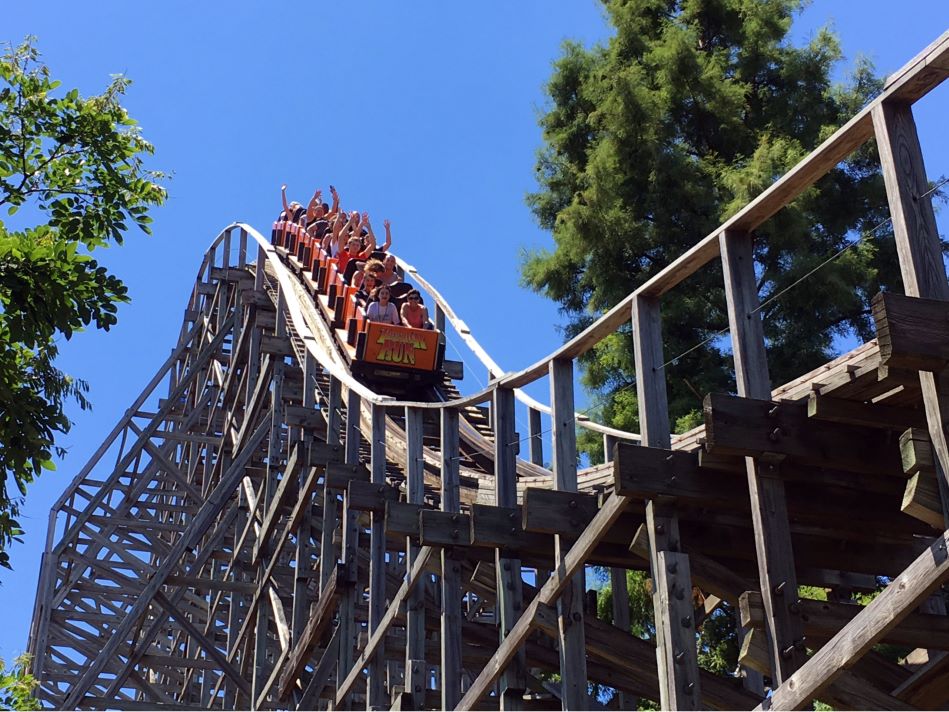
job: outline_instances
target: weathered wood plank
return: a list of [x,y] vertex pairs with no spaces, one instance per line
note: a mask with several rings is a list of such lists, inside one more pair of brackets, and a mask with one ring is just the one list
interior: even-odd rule
[[919,410],[869,403],[864,403],[811,393],[808,400],[808,417],[820,420],[871,428],[894,430],[903,430],[911,427],[926,428],[925,412]]
[[571,532],[579,533],[593,518],[599,509],[598,498],[594,495],[571,492],[563,492],[543,488],[529,487],[524,490],[523,498],[521,526],[525,532],[565,535],[569,536]]
[[[579,709],[588,706],[586,659],[583,622],[584,618],[583,601],[585,582],[584,570],[582,568],[573,578],[557,602],[558,630],[558,648],[560,656],[561,698],[563,709]],[[549,367],[552,429],[552,467],[556,491],[574,494],[578,491],[577,470],[576,425],[573,386],[573,363],[567,359],[553,359]],[[571,538],[559,536],[555,536],[555,568],[560,569],[563,565]]]
[[[658,696],[659,687],[656,669],[656,651],[654,645],[629,633],[592,618],[585,620],[586,643],[589,655],[608,663],[621,671],[635,676],[650,689],[651,700]],[[702,701],[715,709],[745,709],[761,700],[759,696],[743,691],[736,680],[728,680],[701,670],[700,674],[704,697]],[[552,607],[540,605],[535,620],[535,626],[549,636],[556,637],[557,633],[556,611]]]
[[322,635],[332,623],[336,610],[336,605],[346,581],[345,565],[341,564],[334,569],[319,599],[310,613],[310,617],[300,639],[293,645],[280,678],[279,687],[279,699],[286,699],[306,666],[310,662],[311,654],[320,641]]
[[[346,489],[350,508],[357,511],[366,511],[378,514],[384,514],[387,502],[399,502],[400,496],[399,489],[383,482],[364,482],[357,480],[351,480]],[[384,519],[379,517],[380,525]]]
[[851,426],[816,422],[808,419],[805,404],[770,401],[720,394],[709,394],[703,405],[706,428],[706,446],[710,452],[758,457],[768,453],[788,457],[803,463],[875,475],[903,476],[895,439],[889,440],[876,432]]
[[[949,290],[942,253],[942,244],[937,230],[931,197],[922,198],[930,189],[911,106],[907,103],[881,102],[871,112],[890,210],[904,288],[907,296],[936,300],[949,300]],[[949,374],[920,371],[919,378],[929,431],[938,461],[938,471],[944,521],[949,524],[949,448],[945,429],[949,421]],[[944,62],[948,35],[943,34],[940,52]]]
[[[451,549],[443,548],[441,552],[441,612],[439,632],[440,636],[440,678],[441,705],[444,710],[455,709],[461,696],[461,678],[463,661],[462,646],[462,611],[461,564],[453,557]],[[457,454],[459,450],[459,412],[453,408],[446,408],[441,411],[440,432],[441,454],[441,512],[431,512],[443,518],[447,516],[452,528],[446,531],[448,541],[453,541],[464,532],[470,536],[470,524],[466,527],[455,517],[460,517],[460,469]],[[426,512],[422,512],[420,521],[421,536],[424,540],[426,530]]]
[[[379,631],[385,617],[386,601],[385,564],[386,539],[384,525],[384,513],[374,509],[371,513],[370,536],[369,588],[369,611],[368,630],[371,636]],[[385,480],[386,458],[386,414],[384,406],[373,404],[371,408],[371,432],[370,436],[371,480],[372,485],[379,489],[386,487]],[[385,642],[384,635],[379,637],[380,655],[366,655],[365,660],[368,667],[367,696],[368,706],[379,706],[385,704],[384,648]],[[350,494],[357,483],[353,482],[350,486]]]
[[402,605],[406,600],[408,596],[421,579],[430,558],[434,551],[431,547],[422,547],[415,561],[411,570],[390,602],[378,624],[372,631],[366,645],[359,658],[351,668],[346,672],[344,680],[337,686],[336,697],[336,706],[342,705],[350,693],[353,686],[370,660],[381,658],[380,649],[383,644],[387,630],[401,612]]
[[939,299],[926,299],[887,292],[881,292],[872,299],[872,314],[876,324],[881,363],[893,367],[936,372],[942,371],[949,363],[949,302]]
[[850,668],[858,658],[896,626],[949,577],[949,557],[946,550],[949,545],[949,530],[936,538],[927,550],[896,578],[862,611],[798,670],[781,684],[774,692],[771,699],[771,709],[800,709],[816,696],[844,670]]
[[420,514],[419,527],[419,544],[426,545],[447,547],[454,546],[466,546],[471,545],[471,528],[469,515],[450,511],[422,510]]
[[[516,481],[516,454],[518,445],[515,430],[514,391],[498,387],[494,392],[493,407],[495,478],[495,501],[498,506],[497,510],[471,508],[472,541],[478,541],[486,515],[493,516],[504,508],[508,510],[508,536],[520,529],[520,514],[516,509],[517,502]],[[515,628],[523,611],[523,598],[520,560],[507,555],[503,549],[497,548],[495,556],[497,607],[499,622],[499,637],[502,644]],[[513,655],[513,663],[502,671],[500,686],[500,710],[520,709],[523,692],[526,688],[524,652]],[[503,537],[504,528],[498,528],[497,533]]]
[[594,519],[573,545],[567,554],[563,570],[554,571],[535,597],[469,688],[457,707],[463,709],[472,708],[486,693],[514,657],[536,624],[535,619],[538,606],[542,604],[551,605],[566,586],[571,576],[582,567],[592,551],[630,503],[629,499],[611,494]]
[[392,536],[401,536],[411,541],[413,546],[417,546],[419,540],[420,524],[420,516],[423,511],[423,505],[391,501],[386,503],[385,510],[385,526],[386,534]]
[[[657,298],[636,295],[632,302],[632,315],[637,389],[642,445],[670,449],[671,441],[662,342],[660,304]],[[675,596],[661,595],[661,584],[653,593],[656,626],[657,656],[660,685],[660,703],[663,709],[697,709],[702,701],[695,646],[676,646],[681,634],[679,627],[681,602]],[[660,515],[653,506],[654,501],[647,501],[647,528],[649,532],[650,568],[654,581],[670,575],[663,563],[660,552],[679,553],[678,523],[673,510],[664,508]],[[677,664],[669,665],[668,661],[675,659],[672,649],[682,654]],[[678,584],[691,592],[691,583],[679,580]]]

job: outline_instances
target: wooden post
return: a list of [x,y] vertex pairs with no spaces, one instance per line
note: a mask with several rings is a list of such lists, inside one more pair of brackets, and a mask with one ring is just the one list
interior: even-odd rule
[[225,230],[223,238],[222,261],[221,268],[227,270],[230,264],[231,242],[231,230]]
[[[495,493],[497,506],[512,508],[517,506],[516,477],[516,454],[514,396],[513,390],[499,387],[494,390],[494,400],[492,409],[495,445]],[[495,558],[497,582],[497,603],[500,627],[500,639],[502,643],[514,627],[522,612],[523,604],[523,591],[520,560],[509,556],[501,549],[497,549]],[[500,678],[500,710],[515,710],[522,708],[523,694],[526,687],[526,659],[524,650],[520,650]]]
[[[662,709],[698,709],[702,703],[691,604],[691,583],[688,572],[688,557],[679,553],[678,523],[673,511],[655,509],[650,501],[647,505],[647,525],[649,534],[651,567],[655,590],[653,596],[656,624],[657,654],[660,688],[660,701]],[[637,295],[632,302],[636,375],[642,443],[647,446],[669,449],[671,444],[665,374],[663,368],[663,355],[659,301],[655,298]]]
[[[357,594],[355,585],[358,580],[358,543],[359,531],[358,520],[359,512],[351,508],[348,493],[343,498],[342,557],[348,577],[347,585],[341,597],[339,613],[339,640],[337,680],[345,678],[353,667],[355,660],[354,650],[356,642],[357,624],[355,619]],[[360,414],[360,396],[354,390],[349,390],[347,394],[345,433],[345,463],[351,465],[359,464],[360,438],[359,424]],[[351,709],[350,699],[343,700],[342,709]]]
[[[564,710],[588,708],[586,657],[583,608],[585,584],[584,567],[572,579],[557,602],[561,680],[561,702]],[[552,462],[555,488],[560,491],[578,492],[577,471],[576,429],[573,384],[573,365],[570,359],[554,359],[549,364],[552,416]],[[571,543],[558,534],[555,538],[555,567],[563,570],[566,555]]]
[[[371,512],[368,631],[371,636],[382,622],[386,602],[385,567],[385,549],[386,545],[384,523],[384,515],[379,512]],[[386,415],[384,406],[373,404],[371,408],[371,483],[380,486],[385,484],[386,457],[385,425]],[[368,662],[367,698],[369,707],[385,705],[386,700],[384,685],[385,679],[385,642],[383,638],[376,653]]]
[[[921,197],[930,190],[911,106],[907,104],[884,102],[873,109],[872,116],[888,199],[904,289],[907,296],[949,301],[949,290],[943,260],[942,249],[930,196]],[[946,427],[949,422],[949,371],[938,374],[922,370],[919,374],[928,427],[936,455],[944,517],[949,527],[949,445],[946,436]]]
[[[337,558],[334,542],[334,537],[337,526],[337,494],[329,488],[327,479],[324,471],[323,506],[323,520],[321,534],[320,573],[320,593],[325,589],[336,566]],[[340,380],[330,376],[328,397],[326,403],[327,434],[326,442],[331,445],[340,445],[340,439],[342,396]]]
[[246,265],[247,251],[247,244],[248,234],[245,228],[240,228],[239,235],[239,243],[238,266],[239,269],[244,269]]
[[[300,526],[297,532],[295,579],[291,627],[292,633],[291,639],[295,644],[305,627],[309,611],[308,583],[310,571],[310,563],[311,507],[307,506],[304,511]],[[319,365],[308,350],[304,358],[303,371],[303,407],[313,408],[315,400],[315,372]],[[301,467],[298,478],[300,488],[303,492],[309,473],[310,467]],[[305,430],[301,428],[299,432],[301,453],[308,448],[308,444],[302,441],[308,437]],[[319,565],[323,566],[323,552],[321,548]],[[307,495],[308,500],[313,497]]]
[[[612,619],[613,625],[627,633],[630,633],[630,618],[628,585],[626,569],[612,567],[610,571],[612,598]],[[617,441],[616,437],[605,433],[603,437],[604,453],[604,461],[608,463],[613,461],[613,450]],[[617,694],[618,709],[629,709],[635,706],[635,699],[620,690]]]
[[[442,584],[441,589],[441,664],[440,669],[441,705],[444,710],[455,709],[461,696],[462,653],[461,568],[451,549],[443,547],[441,553]],[[441,412],[441,511],[460,513],[459,421],[458,409],[445,407]]]
[[[406,632],[405,691],[411,695],[414,709],[421,709],[424,703],[425,689],[425,586],[416,586],[410,594],[406,604]],[[422,505],[424,501],[423,412],[420,408],[407,407],[405,411],[406,435],[406,451],[407,501],[411,504]],[[413,543],[411,537],[406,538],[406,573],[410,572],[420,547]]]
[[[773,681],[777,686],[805,662],[806,656],[803,640],[803,625],[797,611],[797,584],[783,479],[777,477],[778,463],[767,463],[748,457],[745,461],[754,530],[760,586],[765,609],[765,628],[768,641]],[[767,400],[772,396],[761,317],[756,310],[759,304],[754,267],[752,237],[746,233],[726,231],[721,234],[720,245],[738,392],[739,396]]]
[[543,458],[543,442],[541,434],[541,415],[540,411],[532,407],[528,409],[529,419],[529,456],[531,463],[542,467],[544,465]]

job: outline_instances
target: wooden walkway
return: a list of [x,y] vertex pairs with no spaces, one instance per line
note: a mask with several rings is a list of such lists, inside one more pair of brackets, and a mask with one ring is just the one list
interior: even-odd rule
[[[231,225],[211,245],[198,274],[175,350],[52,509],[29,643],[44,705],[60,708],[155,709],[598,709],[589,682],[617,689],[614,709],[648,697],[668,709],[799,709],[818,698],[842,709],[936,709],[949,705],[949,619],[939,590],[949,577],[947,510],[949,391],[949,289],[911,107],[949,75],[949,31],[889,80],[882,95],[764,193],[569,343],[521,372],[506,373],[477,343],[466,324],[410,264],[400,264],[435,304],[436,323],[467,343],[489,372],[490,384],[463,398],[448,379],[432,402],[408,402],[377,394],[351,377],[312,298],[306,270],[247,225]],[[880,294],[873,303],[877,339],[783,387],[770,383],[752,256],[752,232],[870,138],[879,148],[906,295]],[[663,369],[661,299],[687,277],[718,259],[723,265],[738,394],[709,394],[702,428],[671,437]],[[641,434],[606,429],[574,412],[573,362],[632,318]],[[653,642],[629,634],[629,611],[617,594],[609,621],[600,619],[585,590],[585,573],[591,566],[607,566],[615,592],[626,591],[626,569],[650,570],[657,631]],[[739,611],[740,670],[722,677],[699,669],[695,633],[723,602]],[[610,462],[578,471],[577,427],[602,433]],[[529,398],[519,389],[541,378],[550,382],[549,406]],[[873,650],[879,642],[912,650],[900,665]],[[877,589],[880,576],[891,582],[868,606],[852,603],[852,593]],[[802,584],[829,590],[828,602],[799,597]]]

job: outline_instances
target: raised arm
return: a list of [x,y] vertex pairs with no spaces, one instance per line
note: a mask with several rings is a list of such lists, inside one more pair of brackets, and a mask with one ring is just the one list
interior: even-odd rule
[[321,189],[317,188],[307,207],[306,218],[307,224],[315,219],[316,211],[317,207],[321,205],[321,199],[322,193]]
[[336,216],[339,212],[339,196],[337,191],[333,185],[330,185],[330,191],[332,198],[332,206],[330,210],[327,214],[327,219],[331,216]]
[[367,213],[363,213],[357,229],[357,233],[361,233],[362,228],[367,228],[367,238],[366,245],[361,254],[367,256],[372,254],[376,248],[376,239]]
[[283,208],[286,218],[289,219],[290,217],[289,205],[287,200],[286,193],[287,187],[285,183],[281,187],[281,195]]
[[379,250],[386,253],[391,246],[392,241],[391,230],[391,225],[389,220],[385,218],[384,225],[386,238],[384,244]]

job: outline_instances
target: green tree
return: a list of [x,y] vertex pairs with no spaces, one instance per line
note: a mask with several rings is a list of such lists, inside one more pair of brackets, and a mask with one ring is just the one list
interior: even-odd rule
[[40,710],[40,705],[33,695],[34,690],[38,686],[38,682],[29,671],[30,655],[24,654],[15,659],[12,667],[7,669],[3,660],[0,658],[0,709],[9,710]]
[[[793,47],[786,35],[803,0],[604,0],[615,33],[606,44],[589,48],[568,41],[548,83],[549,105],[540,119],[544,140],[535,171],[540,189],[527,198],[539,224],[552,233],[556,248],[526,253],[522,267],[523,284],[560,304],[567,337],[573,336],[728,218],[800,160],[879,92],[881,84],[866,61],[858,61],[847,85],[834,85],[829,76],[842,56],[835,35],[823,29],[804,47]],[[861,234],[873,232],[810,279],[762,308],[772,377],[778,384],[829,359],[837,337],[854,334],[864,339],[873,336],[867,301],[884,285],[899,284],[892,234],[875,228],[889,213],[873,146],[860,149],[754,233],[761,300],[776,295]],[[728,325],[720,267],[711,265],[662,298],[665,355],[670,360],[707,339],[711,340],[665,367],[673,420],[697,410],[705,393],[735,388],[727,341],[714,335]],[[612,426],[638,430],[632,343],[629,326],[602,342],[584,361],[584,383],[602,396],[601,417]]]
[[30,37],[22,45],[8,47],[0,62],[0,204],[10,225],[0,221],[0,474],[0,565],[9,567],[8,547],[22,531],[16,519],[28,484],[45,469],[53,469],[53,453],[64,454],[53,442],[57,433],[66,433],[70,426],[63,405],[71,398],[88,409],[87,384],[56,369],[57,340],[91,325],[107,331],[116,321],[117,304],[128,301],[126,286],[89,255],[96,249],[123,242],[123,235],[132,223],[149,233],[149,209],[164,202],[159,174],[146,170],[142,159],[154,151],[120,103],[130,81],[116,75],[102,94],[84,98],[75,90],[63,92],[42,63]]

